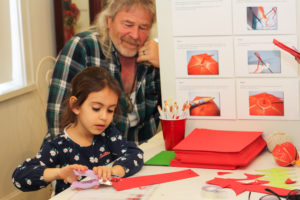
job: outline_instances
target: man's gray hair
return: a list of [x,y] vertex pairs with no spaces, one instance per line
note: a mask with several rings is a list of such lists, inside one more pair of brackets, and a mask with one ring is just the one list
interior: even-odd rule
[[97,16],[95,21],[94,26],[99,34],[100,35],[98,41],[99,39],[100,45],[101,43],[102,50],[106,58],[110,60],[111,58],[112,42],[110,38],[109,37],[107,21],[107,18],[110,17],[113,19],[119,11],[123,10],[127,11],[133,7],[139,6],[147,10],[151,13],[152,17],[152,24],[155,23],[156,19],[156,11],[155,0],[107,0],[107,3],[105,7]]

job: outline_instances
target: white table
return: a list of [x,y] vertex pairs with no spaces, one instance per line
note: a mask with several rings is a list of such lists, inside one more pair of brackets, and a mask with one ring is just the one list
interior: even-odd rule
[[[202,186],[207,185],[205,182],[212,179],[216,177],[225,178],[245,178],[244,173],[254,174],[258,174],[260,173],[254,170],[259,169],[282,168],[276,164],[271,154],[267,150],[263,152],[256,158],[245,168],[239,168],[235,170],[231,170],[209,169],[195,168],[191,169],[200,175],[197,177],[186,179],[165,183],[157,185],[151,194],[149,199],[154,200],[158,200],[193,199],[197,199],[206,200],[211,199],[202,195],[201,190]],[[164,142],[162,137],[162,133],[159,133],[146,143],[142,144],[140,147],[144,152],[144,160],[146,161],[150,158],[164,149]],[[188,169],[186,168],[173,167],[165,166],[145,166],[134,176],[139,176],[156,174],[180,171],[181,170]],[[245,192],[237,196],[235,194],[231,189],[225,189],[226,195],[226,199],[224,196],[221,200],[248,200],[248,196],[249,192]],[[76,191],[70,188],[51,198],[51,200],[64,200],[69,199],[73,196]],[[251,200],[255,200],[266,194],[256,193],[252,192],[251,196]],[[300,182],[300,168],[295,166],[293,169],[295,169],[298,185]],[[216,173],[221,171],[227,171],[232,172],[231,174],[220,176]],[[105,188],[99,188],[103,190],[107,188]]]

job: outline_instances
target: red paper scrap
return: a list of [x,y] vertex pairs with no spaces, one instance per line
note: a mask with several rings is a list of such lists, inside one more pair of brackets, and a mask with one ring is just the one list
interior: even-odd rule
[[186,170],[184,170],[176,172],[169,173],[159,174],[144,176],[137,177],[123,178],[120,181],[116,182],[112,182],[112,183],[116,190],[121,191],[119,190],[123,190],[145,186],[150,185],[157,184],[174,181],[199,176],[199,175],[190,169]]
[[231,174],[231,172],[217,172],[218,175],[222,175]]
[[294,181],[289,178],[284,182],[287,184],[293,184],[297,182],[295,181]]
[[249,174],[245,173],[243,174],[247,176],[247,179],[256,179],[264,176],[266,175],[260,174]]
[[247,178],[241,179],[234,179],[226,178],[228,179],[220,178],[215,178],[206,182],[206,183],[220,186],[224,188],[228,188],[233,189],[237,196],[238,195],[246,191],[250,191],[254,192],[270,194],[270,193],[264,190],[268,188],[280,195],[284,196],[288,195],[288,193],[292,190],[281,188],[273,187],[264,185],[269,181],[267,181],[257,180],[247,184],[240,182],[241,181],[251,180],[255,180],[256,178],[261,176],[262,175],[258,175],[244,174],[248,177]]

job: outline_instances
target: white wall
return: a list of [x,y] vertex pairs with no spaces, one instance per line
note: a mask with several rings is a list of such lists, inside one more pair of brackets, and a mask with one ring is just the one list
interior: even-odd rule
[[[169,99],[171,98],[176,99],[175,79],[174,56],[174,52],[172,30],[172,0],[156,0],[157,8],[158,33],[159,41],[159,47],[161,72],[162,94],[162,99]],[[264,136],[268,134],[272,133],[276,131],[283,131],[290,135],[294,144],[295,144],[298,150],[300,150],[300,121],[287,121],[265,120],[188,120],[187,123],[186,134],[190,133],[194,128],[222,129],[227,130],[235,130],[264,131]],[[297,1],[297,19],[298,47],[300,42],[300,2]]]
[[[41,190],[37,192],[24,193],[16,189],[12,184],[11,177],[13,170],[27,157],[33,157],[39,149],[46,131],[46,127],[45,114],[43,113],[42,106],[36,91],[35,90],[31,92],[5,101],[0,103],[0,128],[1,132],[0,151],[0,161],[1,165],[0,176],[0,200],[25,199],[49,199],[49,191],[45,190]],[[51,55],[55,57],[55,42],[53,8],[53,0],[22,0],[22,7],[26,9],[23,17],[30,19],[25,25],[26,54],[29,56],[25,63],[33,66],[33,71],[29,70],[31,78],[34,78],[34,72],[40,59],[45,56]]]

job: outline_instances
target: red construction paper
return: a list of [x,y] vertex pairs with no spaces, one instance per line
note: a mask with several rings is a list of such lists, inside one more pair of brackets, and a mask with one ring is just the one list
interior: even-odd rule
[[293,184],[297,182],[295,181],[294,181],[289,178],[284,182],[287,184]]
[[221,152],[239,152],[262,135],[262,132],[246,131],[226,131],[222,130],[200,129],[194,129],[186,138],[173,148],[173,150],[181,150],[198,151]]
[[208,164],[204,164],[192,163],[180,162],[175,158],[170,162],[170,166],[174,167],[178,167],[193,168],[200,168],[213,169],[217,169],[232,170],[237,169],[237,166],[231,165],[224,165]]
[[217,172],[218,175],[222,175],[231,174],[231,172]]
[[[247,175],[247,178],[243,179],[229,179],[219,178],[215,178],[206,182],[206,183],[210,184],[217,185],[224,188],[228,188],[233,189],[237,196],[238,195],[246,191],[250,191],[260,193],[271,194],[264,189],[268,188],[280,195],[286,196],[291,190],[280,188],[263,185],[269,182],[268,181],[258,180],[255,179],[256,175]],[[256,180],[251,183],[244,183],[238,181],[244,181],[247,180]]]
[[300,58],[300,53],[297,51],[287,46],[280,42],[275,39],[273,39],[273,43],[280,48],[286,51],[296,57]]
[[112,182],[112,183],[116,190],[121,191],[119,190],[124,190],[138,187],[150,185],[157,184],[174,181],[199,176],[198,174],[193,171],[189,169],[188,170],[184,170],[176,172],[160,174],[144,176],[127,178],[122,178],[120,181],[116,182]]
[[246,166],[265,148],[266,144],[265,140],[262,137],[262,132],[234,131],[213,130],[207,129],[194,129],[188,136],[173,148],[173,149],[176,154],[176,158],[171,161],[170,165],[177,167],[192,167],[222,169],[235,169],[240,166]]

